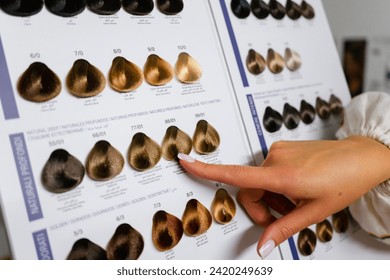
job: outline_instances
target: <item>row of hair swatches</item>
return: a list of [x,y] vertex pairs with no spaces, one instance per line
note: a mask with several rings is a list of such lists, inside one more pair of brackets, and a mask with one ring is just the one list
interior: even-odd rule
[[317,244],[317,239],[324,243],[332,241],[333,235],[333,229],[338,233],[344,233],[348,230],[349,224],[348,212],[345,209],[332,215],[332,225],[327,219],[317,224],[316,225],[316,232],[307,227],[298,234],[297,245],[299,252],[304,256],[310,256],[314,251]]
[[264,0],[251,0],[250,4],[245,0],[231,0],[231,9],[234,15],[238,18],[242,19],[246,18],[250,15],[251,11],[255,17],[259,19],[266,19],[270,14],[274,19],[281,20],[287,15],[290,19],[294,20],[298,20],[301,16],[307,19],[312,19],[315,17],[315,13],[313,7],[305,1],[302,1],[300,5],[291,0],[287,0],[285,7],[279,2],[275,0],[270,0],[267,5]]
[[291,130],[297,128],[301,120],[306,124],[311,124],[315,119],[316,115],[318,115],[320,119],[325,120],[329,118],[332,114],[336,116],[342,114],[343,110],[343,105],[340,99],[333,94],[332,94],[328,102],[317,96],[315,107],[309,103],[304,100],[301,100],[300,109],[299,111],[288,103],[284,103],[283,115],[269,106],[266,107],[263,117],[263,125],[266,130],[267,131],[272,133],[280,130],[283,124],[284,124],[287,129]]
[[[123,93],[133,91],[140,87],[144,80],[149,84],[153,86],[161,86],[170,82],[175,76],[181,83],[195,83],[202,77],[202,71],[200,65],[194,58],[187,53],[183,52],[178,55],[177,60],[173,68],[169,62],[155,54],[149,55],[144,65],[143,70],[135,64],[121,56],[114,57],[108,73],[108,81],[112,89],[118,92]],[[17,88],[19,93],[24,99],[34,102],[44,102],[52,99],[59,95],[62,89],[62,85],[61,80],[54,71],[50,69],[47,65],[41,62],[33,62],[21,75],[17,83]],[[106,85],[106,79],[104,74],[96,67],[84,59],[77,59],[66,76],[66,86],[69,92],[76,97],[85,98],[95,96],[102,92]]]
[[298,70],[302,66],[302,61],[299,53],[295,51],[290,48],[286,48],[284,53],[284,57],[278,52],[271,48],[269,48],[267,52],[267,59],[262,55],[253,49],[249,49],[246,59],[246,65],[249,72],[254,75],[258,75],[264,72],[267,66],[271,73],[278,74],[282,72],[286,68],[293,72]]
[[[153,0],[0,0],[0,7],[5,13],[13,16],[24,17],[32,16],[38,13],[42,10],[44,5],[49,12],[55,15],[63,17],[72,17],[80,14],[87,8],[92,12],[99,15],[112,15],[118,12],[121,8],[128,13],[133,15],[142,16],[150,14],[153,10],[155,5]],[[177,15],[183,10],[184,6],[183,0],[156,0],[157,7],[160,12],[166,15]]]
[[[82,181],[86,172],[91,179],[97,181],[106,181],[111,179],[120,174],[124,166],[125,160],[121,153],[107,141],[101,140],[96,143],[87,156],[85,168],[81,161],[64,149],[58,149],[52,152],[49,158],[43,168],[41,176],[43,186],[50,192],[59,193],[68,191],[78,186]],[[141,172],[151,169],[160,161],[161,157],[169,161],[177,160],[178,153],[189,154],[193,148],[199,154],[209,154],[214,152],[219,147],[220,141],[220,137],[216,129],[205,120],[199,120],[197,124],[192,139],[189,135],[175,126],[168,127],[162,142],[161,146],[156,142],[145,134],[141,132],[136,133],[133,137],[128,150],[127,157],[130,166],[134,169]]]
[[[191,237],[195,237],[203,234],[211,227],[213,218],[220,224],[228,224],[234,217],[236,213],[236,206],[234,200],[225,189],[221,188],[216,191],[211,207],[211,212],[202,204],[196,199],[191,199],[187,203],[181,219],[163,210],[158,211],[153,215],[152,236],[152,240],[156,249],[162,252],[173,249],[182,239],[183,233]],[[142,236],[138,231],[128,224],[122,224],[117,227],[115,232],[108,243],[106,250],[89,240],[84,238],[76,241],[67,257],[68,260],[96,260],[100,259],[123,260],[135,260],[139,258],[144,248],[144,240]]]

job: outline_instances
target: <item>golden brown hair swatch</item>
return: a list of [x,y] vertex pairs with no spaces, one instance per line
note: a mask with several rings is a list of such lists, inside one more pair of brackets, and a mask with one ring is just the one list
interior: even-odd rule
[[146,81],[150,84],[155,86],[159,86],[164,85],[168,83],[173,79],[174,75],[174,70],[172,66],[165,60],[155,54],[148,55],[148,57],[146,62],[144,66],[144,76]]
[[321,222],[316,225],[316,234],[318,238],[321,242],[330,242],[333,236],[333,229],[331,223],[327,220],[325,218],[325,220]]
[[238,18],[242,19],[246,18],[250,15],[251,9],[250,5],[249,4],[246,0],[232,0],[231,3],[231,9],[234,15]]
[[300,18],[302,14],[301,7],[301,6],[296,3],[295,2],[291,0],[287,0],[285,10],[286,8],[286,13],[289,18],[293,20],[296,20]]
[[321,119],[325,120],[329,118],[331,114],[331,109],[329,103],[319,97],[317,97],[316,100],[316,110],[317,114]]
[[258,75],[262,73],[266,68],[267,64],[265,58],[260,54],[254,50],[252,49],[251,48],[248,52],[246,60],[246,65],[249,72],[254,75]]
[[160,251],[165,251],[169,250],[173,248],[178,244],[182,237],[183,233],[183,225],[181,220],[175,216],[162,210],[160,210],[154,214],[153,218],[152,233],[152,238],[154,246]]
[[64,149],[58,149],[53,151],[50,156],[43,168],[41,176],[43,186],[49,191],[56,193],[62,193],[71,190],[79,185],[82,181],[85,173],[85,169],[83,165],[77,158],[70,154]]
[[119,174],[122,170],[124,166],[124,159],[121,153],[107,141],[103,140],[97,142],[89,153],[86,162],[86,171],[89,177],[94,180],[98,181],[102,181],[109,180],[113,178]]
[[178,152],[179,153],[189,154],[192,149],[192,140],[190,136],[175,126],[171,126],[167,128],[167,129],[161,145],[162,149],[162,155],[165,159],[170,161],[177,159]]
[[111,15],[116,13],[120,10],[121,6],[121,0],[86,0],[86,4],[89,10],[94,13],[100,15]]
[[182,51],[179,55],[174,68],[175,74],[179,81],[183,83],[192,83],[196,82],[200,79],[202,75],[202,71],[201,67],[197,61],[191,56],[187,53]]
[[291,48],[286,48],[284,58],[286,66],[291,72],[296,71],[301,67],[302,63],[302,61],[300,56],[296,51],[289,49]]
[[107,258],[110,260],[137,260],[143,252],[144,246],[144,241],[142,235],[135,229],[130,225],[125,223],[118,226],[115,232],[111,238],[107,246]]
[[142,84],[144,77],[143,73],[141,68],[140,68],[135,64],[120,56],[118,56],[113,59],[111,67],[109,71],[108,78],[111,87],[116,91],[121,93],[126,92],[134,91]]
[[314,120],[316,115],[316,112],[314,106],[304,100],[301,100],[300,109],[300,117],[303,123],[307,124],[311,124]]
[[270,13],[270,10],[268,5],[262,0],[251,0],[251,2],[250,6],[253,14],[259,19],[263,19],[267,18]]
[[303,1],[301,2],[301,6],[302,16],[303,16],[307,19],[313,19],[315,16],[315,12],[312,6],[305,1]]
[[185,235],[191,236],[198,236],[202,234],[207,231],[210,227],[212,223],[212,218],[211,214],[208,209],[197,200],[196,199],[192,199],[187,202],[183,215],[182,220]]
[[307,256],[311,255],[314,251],[316,246],[317,240],[316,234],[310,229],[309,228],[305,228],[299,233],[297,242],[299,251],[302,255]]
[[86,0],[45,0],[45,5],[48,10],[49,11],[54,14],[63,17],[70,17],[75,16],[82,13],[85,10],[86,6]]
[[136,170],[140,171],[144,171],[153,168],[159,161],[162,155],[161,147],[152,139],[145,134],[141,132],[134,134],[128,152],[128,159],[130,166]]
[[285,63],[283,57],[277,52],[270,48],[267,53],[267,65],[269,70],[274,74],[278,74],[282,72],[285,66]]
[[56,97],[60,93],[62,88],[61,81],[57,75],[49,68],[44,63],[38,62],[33,62],[24,72],[19,79],[17,84],[17,88],[20,95],[25,99],[29,101],[38,102],[44,102],[52,99]]
[[219,147],[220,143],[220,137],[216,129],[210,124],[205,120],[199,120],[197,123],[195,131],[193,135],[193,143],[195,151],[200,154],[209,154],[215,151]]
[[263,125],[266,130],[267,131],[271,133],[278,131],[282,127],[283,123],[283,118],[281,114],[277,111],[273,109],[269,106],[267,106],[264,113],[263,118]]
[[343,105],[341,101],[338,97],[333,94],[331,94],[329,101],[330,111],[331,109],[332,114],[336,115],[340,115],[343,111]]
[[273,17],[278,20],[279,20],[283,19],[286,13],[286,11],[283,5],[279,2],[275,0],[270,0],[268,4],[270,9],[270,12],[272,16]]
[[211,211],[212,215],[217,222],[221,224],[226,224],[230,222],[234,217],[236,213],[236,205],[233,199],[230,195],[225,189],[221,188],[216,191],[213,201],[212,200]]
[[43,6],[43,0],[1,0],[0,3],[0,8],[7,14],[14,16],[22,17],[26,17],[34,15],[38,13],[42,10]]
[[75,61],[66,78],[66,85],[70,93],[78,97],[82,98],[95,96],[102,92],[106,85],[106,81],[104,76],[102,72],[97,68],[84,59],[79,59]]
[[183,10],[184,6],[183,0],[157,0],[156,3],[159,11],[164,14],[167,15],[175,15],[179,13]]
[[344,209],[332,215],[332,222],[334,230],[338,233],[344,233],[348,230],[349,224],[349,220],[347,211]]
[[76,241],[67,257],[67,260],[107,260],[107,257],[106,252],[103,248],[86,238],[83,238]]
[[154,8],[154,4],[153,0],[122,0],[122,6],[125,11],[133,15],[137,15],[142,16],[151,13]]

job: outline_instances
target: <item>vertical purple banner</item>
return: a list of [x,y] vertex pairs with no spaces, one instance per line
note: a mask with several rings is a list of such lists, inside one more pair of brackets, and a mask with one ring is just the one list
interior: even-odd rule
[[23,133],[16,134],[9,135],[10,139],[12,148],[17,170],[26,208],[29,220],[30,221],[37,220],[43,218],[43,215],[37,191],[29,157],[26,144]]
[[46,229],[44,229],[33,233],[33,237],[36,250],[37,254],[39,260],[53,260],[53,258],[49,240],[48,235]]
[[0,36],[0,98],[4,114],[5,120],[19,118],[19,115],[15,99],[9,74],[2,42]]

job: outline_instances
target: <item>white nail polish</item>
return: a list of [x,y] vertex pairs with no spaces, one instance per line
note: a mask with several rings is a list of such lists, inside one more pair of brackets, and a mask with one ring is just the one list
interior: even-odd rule
[[270,254],[275,247],[275,242],[272,240],[268,240],[259,250],[258,252],[261,258],[264,259]]
[[176,156],[180,159],[187,162],[191,163],[195,162],[195,159],[186,154],[182,153],[180,153]]

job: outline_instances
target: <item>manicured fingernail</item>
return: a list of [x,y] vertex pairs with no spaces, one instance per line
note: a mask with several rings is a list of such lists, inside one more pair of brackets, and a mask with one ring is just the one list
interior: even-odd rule
[[261,258],[263,259],[267,257],[272,251],[275,247],[275,242],[272,240],[268,240],[259,250],[258,252]]
[[180,159],[187,162],[191,163],[195,162],[195,159],[186,154],[182,153],[180,153],[176,156]]

